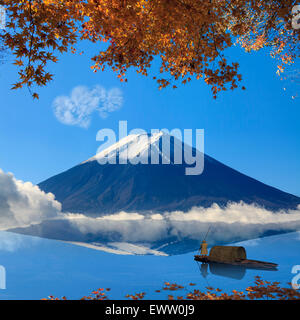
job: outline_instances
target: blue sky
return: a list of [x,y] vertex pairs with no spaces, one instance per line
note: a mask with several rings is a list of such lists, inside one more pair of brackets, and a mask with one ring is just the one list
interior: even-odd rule
[[[194,129],[205,129],[205,152],[216,159],[244,173],[270,185],[300,196],[300,128],[299,124],[300,114],[300,98],[292,100],[291,96],[297,89],[289,84],[287,91],[283,90],[287,83],[280,80],[276,73],[276,62],[263,52],[246,54],[239,48],[233,48],[226,54],[239,63],[246,91],[238,90],[221,93],[217,100],[213,99],[209,87],[200,81],[194,81],[175,90],[170,88],[159,91],[156,84],[152,79],[141,76],[130,70],[127,84],[121,84],[112,71],[94,73],[90,70],[92,47],[87,47],[83,56],[68,54],[62,57],[57,65],[51,65],[51,71],[55,73],[55,78],[47,87],[39,90],[40,101],[32,100],[27,88],[16,91],[10,91],[11,84],[17,81],[16,69],[10,64],[12,57],[7,57],[7,62],[0,66],[0,91],[1,97],[0,120],[0,168],[14,173],[18,179],[38,183],[51,176],[67,169],[94,155],[100,143],[96,141],[96,133],[102,128],[110,128],[118,132],[118,120],[128,120],[128,129],[141,128],[146,130],[167,128]],[[104,120],[94,111],[89,128],[63,124],[54,116],[53,103],[58,96],[68,96],[73,89],[82,84],[91,89],[98,85],[108,90],[116,88],[122,91],[124,102],[121,109],[110,113]]]

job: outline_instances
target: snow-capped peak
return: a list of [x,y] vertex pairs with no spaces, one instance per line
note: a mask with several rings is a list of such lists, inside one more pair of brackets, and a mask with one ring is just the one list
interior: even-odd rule
[[114,157],[117,155],[122,159],[133,159],[138,156],[141,158],[149,156],[149,152],[151,148],[161,154],[158,146],[158,142],[163,135],[167,135],[163,131],[159,131],[150,135],[141,133],[142,134],[131,134],[127,136],[103,150],[100,149],[96,155],[85,161],[83,163],[94,161],[101,161],[101,159],[105,159]]

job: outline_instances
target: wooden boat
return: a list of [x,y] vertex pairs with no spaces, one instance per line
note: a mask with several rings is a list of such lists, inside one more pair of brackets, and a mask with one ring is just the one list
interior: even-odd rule
[[269,262],[255,260],[245,259],[237,259],[234,261],[216,261],[212,259],[211,259],[207,256],[195,255],[194,258],[197,261],[204,263],[210,263],[225,264],[244,267],[248,269],[267,270],[277,270],[277,268],[278,264]]
[[211,248],[209,255],[195,255],[194,258],[197,261],[204,263],[213,263],[230,265],[235,266],[240,266],[248,269],[269,270],[277,270],[277,264],[269,262],[254,260],[247,259],[246,255],[246,251],[244,247],[226,246],[215,246]]

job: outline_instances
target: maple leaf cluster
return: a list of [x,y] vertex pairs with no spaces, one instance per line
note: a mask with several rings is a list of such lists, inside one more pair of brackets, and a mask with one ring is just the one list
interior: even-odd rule
[[[16,89],[26,85],[30,88],[34,85],[45,86],[54,76],[46,70],[49,62],[57,62],[59,54],[70,50],[76,53],[75,44],[81,40],[88,40],[94,43],[102,43],[101,50],[92,57],[93,64],[91,68],[96,72],[107,67],[112,69],[122,81],[127,81],[126,73],[129,68],[134,68],[140,74],[148,76],[154,61],[159,60],[159,67],[156,75],[150,74],[157,82],[160,89],[171,86],[176,89],[176,84],[184,84],[194,79],[203,79],[211,88],[214,98],[221,91],[237,88],[242,78],[238,71],[239,63],[228,61],[225,55],[227,49],[238,43],[248,51],[258,50],[267,47],[271,49],[271,56],[280,58],[278,73],[282,72],[285,64],[292,63],[299,54],[299,45],[300,35],[299,30],[293,30],[291,24],[293,7],[298,2],[294,0],[277,1],[271,0],[204,0],[200,1],[188,0],[167,0],[161,1],[145,0],[53,0],[0,0],[0,4],[6,8],[7,22],[6,30],[0,35],[6,47],[12,51],[15,57],[14,63],[19,69],[19,81],[12,87]],[[34,97],[39,98],[35,92]]]
[[[175,283],[165,282],[162,290],[169,291],[180,291],[185,290],[187,294],[175,297],[172,295],[168,295],[168,300],[245,300],[266,300],[270,299],[277,300],[300,300],[300,292],[292,287],[281,287],[279,282],[264,281],[261,277],[257,276],[254,279],[254,284],[246,288],[245,291],[232,290],[231,293],[225,293],[219,288],[214,289],[213,287],[206,287],[206,291],[202,291],[198,289],[190,289],[196,285],[195,283],[191,283],[186,287]],[[81,300],[109,300],[107,294],[111,289],[104,289],[100,288],[99,290],[93,291],[91,295],[83,297]],[[134,300],[141,300],[145,298],[146,292],[138,293],[132,295],[126,295],[126,298]],[[41,299],[44,300],[60,300],[59,298],[53,296],[49,296],[48,299]],[[67,300],[65,296],[61,300]],[[154,292],[161,292],[161,290],[157,290]]]

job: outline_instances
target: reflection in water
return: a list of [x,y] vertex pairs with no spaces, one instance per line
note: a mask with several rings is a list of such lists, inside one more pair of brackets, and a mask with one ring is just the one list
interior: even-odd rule
[[[182,254],[195,251],[199,248],[199,243],[203,240],[203,236],[207,233],[209,226],[213,224],[213,232],[211,231],[207,240],[209,246],[233,243],[295,230],[300,228],[300,224],[299,213],[297,217],[298,225],[293,222],[286,223],[282,221],[279,226],[277,223],[258,222],[254,221],[250,223],[230,222],[226,211],[226,218],[220,221],[214,221],[212,217],[210,221],[203,221],[205,214],[196,212],[194,215],[179,213],[160,215],[161,214],[142,215],[138,213],[131,213],[121,212],[121,213],[108,216],[95,217],[91,217],[80,214],[64,214],[54,219],[44,220],[39,224],[11,229],[9,231],[21,234],[51,239],[71,242],[94,247],[98,246],[99,250],[104,249],[104,251],[119,249],[114,246],[117,243],[122,243],[122,249],[128,244],[141,247],[157,251],[161,251],[163,254],[174,255]],[[291,214],[281,214],[282,217],[288,216],[289,218],[294,217],[292,212]],[[280,219],[270,213],[272,219]],[[252,207],[249,215],[253,216]],[[239,212],[236,208],[233,212]]]
[[31,247],[35,245],[36,245],[42,241],[42,239],[35,237],[24,236],[22,235],[4,231],[0,231],[0,254],[1,254],[6,251],[7,252],[15,252],[18,250],[24,249],[26,247]]
[[[217,263],[213,262],[203,263],[197,262],[199,267],[200,272],[202,276],[202,277],[206,279],[209,274],[211,274],[224,277],[238,280],[242,280],[246,274],[246,269],[249,269],[248,268],[244,266],[236,265],[221,263]],[[279,271],[276,269],[263,269],[266,271]],[[261,268],[250,268],[252,269],[261,270]],[[208,273],[208,269],[209,267],[209,271]]]
[[202,277],[206,279],[209,274],[211,274],[234,279],[239,280],[243,279],[246,273],[246,268],[242,266],[230,265],[231,264],[215,263],[211,262],[207,263],[201,263],[197,262],[199,267],[200,272],[202,276]]
[[[195,283],[198,288],[209,286],[230,293],[233,289],[241,291],[253,284],[254,277],[258,275],[268,281],[278,281],[284,285],[292,279],[292,266],[299,264],[300,258],[299,250],[300,242],[299,234],[295,233],[271,237],[255,242],[256,246],[239,243],[238,245],[246,247],[249,256],[268,261],[276,261],[280,266],[278,272],[256,271],[246,270],[243,280],[236,280],[231,278],[213,274],[213,270],[210,265],[199,263],[199,270],[193,259],[197,252],[181,255],[166,256],[116,255],[77,246],[59,241],[47,240],[0,232],[0,264],[6,268],[6,290],[0,290],[0,299],[35,299],[39,300],[50,295],[61,297],[65,296],[69,299],[79,299],[97,288],[113,288],[110,298],[115,299],[124,299],[126,294],[137,292],[147,292],[146,299],[166,299],[166,291],[158,293],[154,291],[160,288],[165,281],[182,284]],[[204,277],[200,275],[201,268]],[[6,245],[11,251],[6,250]]]
[[216,263],[209,263],[209,269],[212,274],[234,279],[239,280],[243,279],[246,273],[246,268],[243,266],[232,265],[228,264]]
[[206,278],[207,277],[209,273],[208,272],[208,263],[202,263],[200,267],[200,271],[202,276],[204,277],[202,278]]

